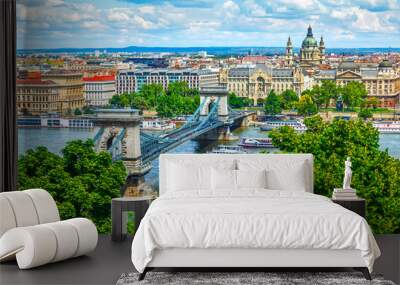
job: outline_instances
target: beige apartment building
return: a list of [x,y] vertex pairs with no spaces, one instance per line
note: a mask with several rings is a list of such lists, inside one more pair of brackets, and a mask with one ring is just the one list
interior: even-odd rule
[[18,112],[21,114],[27,114],[38,115],[50,112],[66,113],[68,112],[84,106],[84,95],[83,91],[84,83],[82,80],[82,74],[74,72],[61,70],[55,70],[41,75],[39,72],[28,72],[21,77],[17,81],[16,95]]
[[16,94],[17,98],[17,109],[18,113],[22,114],[26,114],[39,115],[44,113],[53,112],[57,111],[57,104],[58,90],[55,82],[48,80],[43,80],[39,78],[33,79],[18,79],[17,82]]
[[324,80],[335,80],[338,85],[342,86],[352,81],[356,81],[364,83],[370,97],[378,98],[381,107],[394,107],[400,103],[400,74],[395,71],[391,63],[387,60],[383,60],[378,66],[362,65],[356,63],[352,61],[342,61],[336,70],[320,71],[314,78],[316,84],[320,83]]
[[257,65],[254,67],[239,67],[228,69],[224,69],[220,71],[220,84],[226,85],[229,91],[234,93],[240,97],[247,97],[253,100],[255,106],[256,105],[261,102],[267,97],[268,93],[272,90],[279,94],[286,90],[294,90],[299,96],[304,89],[304,76],[299,68],[274,68],[263,65]]
[[83,75],[82,73],[77,72],[69,70],[53,70],[42,75],[43,80],[50,80],[55,82],[58,95],[56,101],[56,111],[60,113],[65,113],[70,110],[74,110],[77,108],[82,108],[84,105],[84,83],[82,79]]

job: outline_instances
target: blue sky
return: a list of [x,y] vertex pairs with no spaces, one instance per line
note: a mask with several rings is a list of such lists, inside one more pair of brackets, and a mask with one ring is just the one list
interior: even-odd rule
[[196,46],[284,46],[289,35],[295,47],[299,47],[305,35],[308,24],[312,25],[316,37],[323,35],[327,47],[400,47],[400,0],[276,0],[272,1],[250,0],[172,0],[168,1],[158,0],[45,0],[17,0],[17,36],[18,48],[56,48],[69,47],[74,48],[93,47],[91,48],[138,46],[168,46],[173,47]]

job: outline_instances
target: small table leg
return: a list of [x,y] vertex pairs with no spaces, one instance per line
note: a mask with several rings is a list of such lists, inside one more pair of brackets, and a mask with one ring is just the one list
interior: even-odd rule
[[135,215],[135,230],[136,232],[139,226],[141,221],[145,215],[146,212],[148,208],[148,203],[146,203],[147,201],[144,202],[139,204],[138,204],[136,208]]
[[112,241],[122,241],[123,237],[122,236],[122,205],[116,201],[112,201],[111,206],[111,211],[112,219],[111,217],[112,223]]

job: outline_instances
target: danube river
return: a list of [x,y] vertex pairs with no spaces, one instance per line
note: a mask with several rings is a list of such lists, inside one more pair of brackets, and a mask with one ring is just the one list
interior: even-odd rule
[[[51,152],[59,153],[66,143],[71,140],[92,138],[94,134],[93,130],[88,130],[61,128],[18,128],[18,146],[19,154],[23,154],[27,150],[42,145],[46,146]],[[177,153],[205,153],[210,151],[219,144],[231,144],[235,145],[238,141],[227,142],[209,141],[198,141],[192,140],[182,144],[170,152]],[[380,143],[381,149],[388,149],[389,153],[396,158],[400,158],[400,134],[380,134]],[[242,137],[263,137],[267,136],[267,132],[261,132],[257,127],[248,127],[244,128],[240,128],[233,131],[233,134]],[[145,176],[146,182],[158,189],[158,159],[153,162],[153,169]],[[258,152],[260,149],[252,149],[251,152]],[[274,151],[274,149],[269,149],[269,151]]]

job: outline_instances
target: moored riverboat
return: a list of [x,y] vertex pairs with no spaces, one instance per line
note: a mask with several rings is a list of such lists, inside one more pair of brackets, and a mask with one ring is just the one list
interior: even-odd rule
[[295,131],[302,132],[307,130],[307,128],[304,124],[303,122],[296,120],[288,120],[286,121],[267,121],[263,124],[260,126],[260,130],[265,131],[270,131],[276,128],[287,126],[292,127]]
[[242,137],[238,145],[243,147],[250,148],[273,148],[272,139],[270,138],[248,138],[244,137],[243,139]]
[[143,130],[156,131],[160,131],[171,130],[176,128],[176,124],[173,122],[165,120],[155,119],[151,119],[153,120],[145,120],[141,122],[141,129]]
[[390,134],[400,134],[400,121],[392,121],[388,122],[374,122],[373,125],[378,131],[379,133]]
[[219,145],[215,148],[213,148],[211,152],[217,154],[243,154],[247,153],[241,146],[235,145]]

